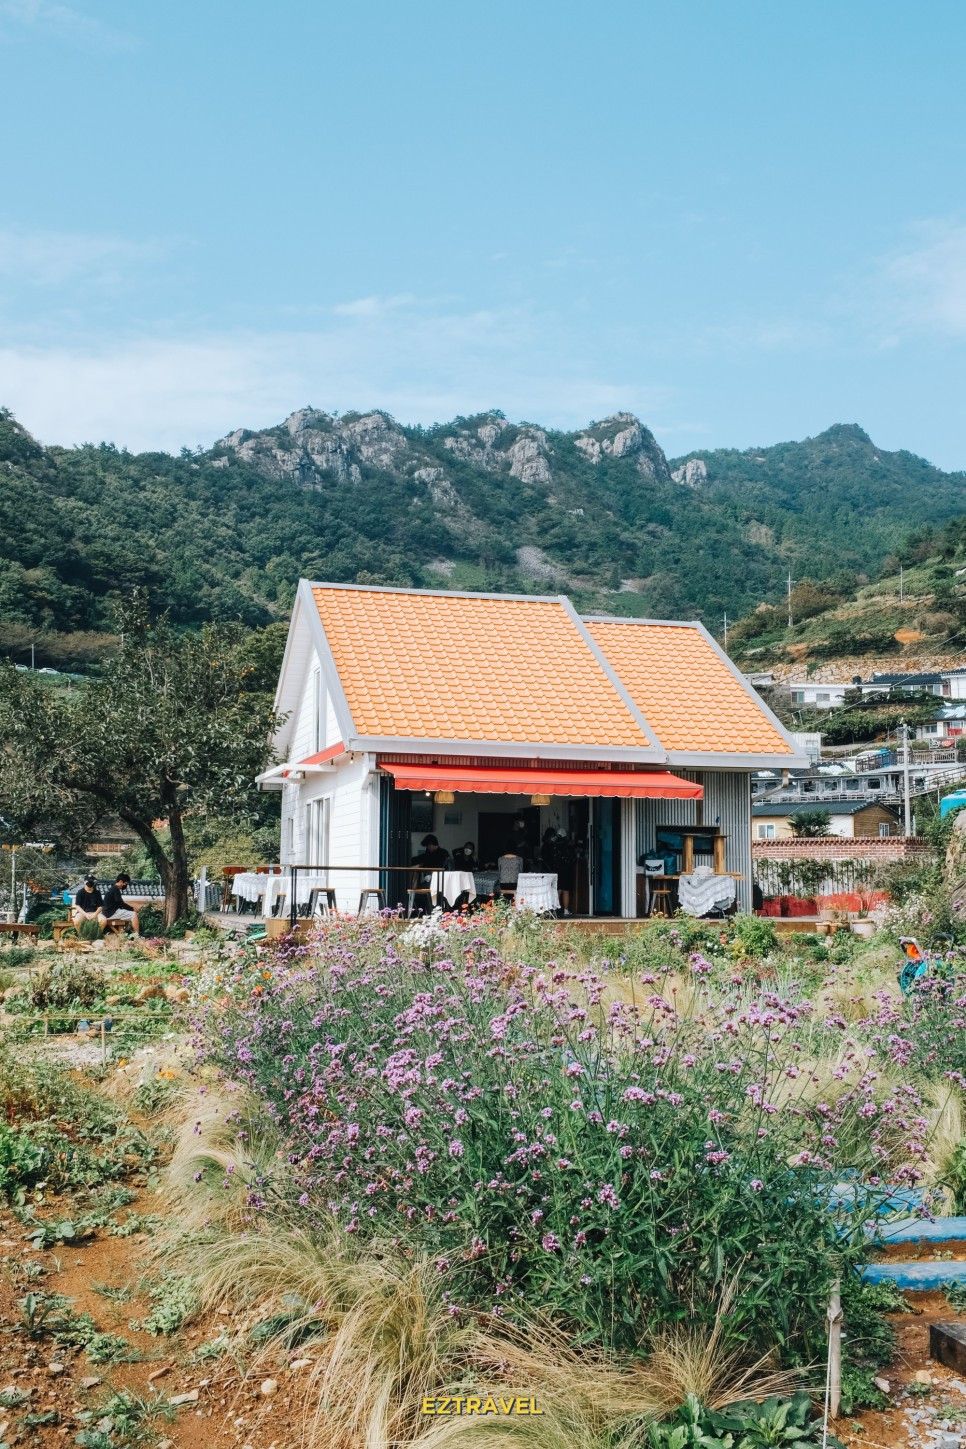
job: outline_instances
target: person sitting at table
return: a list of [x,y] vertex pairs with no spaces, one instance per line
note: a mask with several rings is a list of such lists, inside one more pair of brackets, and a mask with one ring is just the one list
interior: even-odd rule
[[499,890],[501,895],[508,896],[515,896],[519,876],[524,864],[522,856],[518,853],[515,841],[511,838],[506,843],[503,854],[498,858],[497,865]]
[[131,923],[134,934],[139,934],[139,922],[136,908],[123,898],[123,889],[130,885],[130,876],[123,872],[118,874],[114,883],[109,888],[97,916],[98,921],[103,929],[111,921],[126,921]]
[[469,840],[461,847],[457,847],[453,854],[453,868],[458,870],[475,871],[479,870],[479,863],[475,853],[475,844]]
[[422,851],[412,858],[411,864],[420,868],[418,874],[413,877],[413,884],[418,887],[431,886],[435,892],[441,887],[441,879],[437,877],[434,884],[430,871],[442,871],[450,867],[450,857],[447,851],[440,846],[436,836],[430,833],[421,840]]
[[103,904],[103,897],[97,885],[96,878],[92,875],[88,875],[85,879],[83,886],[79,888],[75,896],[71,911],[71,916],[75,926],[86,920],[96,920],[100,909]]

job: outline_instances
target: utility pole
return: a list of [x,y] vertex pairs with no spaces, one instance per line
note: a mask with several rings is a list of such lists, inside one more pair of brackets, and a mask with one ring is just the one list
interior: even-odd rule
[[35,669],[35,645],[33,642],[31,645],[31,670],[34,671]]
[[899,595],[900,599],[900,603],[902,603],[904,599],[903,566],[900,564],[900,591]]
[[787,582],[788,614],[788,627],[791,628],[793,624],[792,611],[792,601],[791,603],[793,582],[791,571],[789,571]]
[[912,835],[909,764],[909,728],[904,719],[901,723],[903,741],[904,819],[904,831],[906,838]]
[[724,613],[723,628],[723,643],[725,652],[727,653],[728,647],[728,617],[726,612]]

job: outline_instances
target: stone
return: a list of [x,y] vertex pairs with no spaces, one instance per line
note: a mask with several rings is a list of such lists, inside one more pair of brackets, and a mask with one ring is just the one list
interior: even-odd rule
[[174,1440],[170,1439],[163,1439],[157,1444],[156,1449],[174,1449]]
[[51,1376],[58,1376],[65,1372],[66,1366],[63,1362],[57,1361],[52,1361],[47,1368],[47,1373]]
[[89,1376],[79,1380],[79,1387],[84,1390],[88,1390],[96,1387],[101,1383],[101,1379],[96,1376]]
[[188,1002],[190,994],[189,989],[185,987],[179,987],[169,984],[164,987],[164,996],[167,1001],[177,1004]]
[[932,1376],[926,1369],[920,1369],[915,1372],[914,1377],[914,1382],[927,1386],[932,1386],[934,1381]]
[[267,1378],[260,1384],[260,1392],[263,1398],[268,1398],[272,1397],[278,1392],[278,1381],[272,1378]]
[[874,1385],[884,1394],[890,1394],[890,1381],[881,1377],[875,1377],[873,1380]]
[[171,1371],[172,1364],[165,1364],[156,1369],[148,1375],[148,1382],[151,1383],[163,1377]]
[[302,1370],[312,1365],[313,1360],[309,1358],[300,1358],[291,1362],[289,1365],[290,1370],[295,1371]]
[[177,1395],[171,1397],[168,1402],[171,1406],[178,1407],[183,1405],[197,1403],[200,1397],[199,1390],[196,1389]]

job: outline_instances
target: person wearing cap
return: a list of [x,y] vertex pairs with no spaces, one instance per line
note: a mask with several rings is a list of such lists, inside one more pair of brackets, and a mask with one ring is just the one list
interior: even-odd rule
[[114,884],[109,887],[97,918],[103,928],[110,921],[129,921],[135,934],[139,934],[139,923],[136,908],[123,898],[123,889],[130,884],[130,876],[123,872],[118,874]]
[[99,911],[103,905],[103,897],[97,885],[96,878],[92,875],[88,875],[85,879],[84,883],[78,890],[75,896],[71,911],[72,920],[76,926],[83,921],[97,919]]

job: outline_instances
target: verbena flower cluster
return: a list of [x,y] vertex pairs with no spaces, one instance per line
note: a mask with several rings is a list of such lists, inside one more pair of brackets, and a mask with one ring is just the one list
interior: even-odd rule
[[[739,1280],[730,1322],[736,1338],[806,1354],[818,1344],[830,1280],[866,1254],[864,1224],[887,1183],[915,1183],[925,1148],[921,1103],[876,1072],[877,1047],[854,1039],[842,1018],[811,1004],[794,986],[770,989],[748,982],[736,967],[671,940],[671,971],[631,971],[621,961],[584,969],[575,961],[508,960],[495,933],[461,921],[407,942],[383,921],[327,924],[308,951],[225,980],[199,1008],[199,1058],[254,1094],[281,1132],[285,1161],[276,1181],[253,1189],[253,1208],[280,1193],[291,1213],[378,1241],[393,1241],[432,1255],[454,1304],[510,1317],[521,1304],[560,1315],[589,1340],[619,1348],[636,1347],[658,1323],[687,1315],[711,1318],[725,1286]],[[838,1061],[826,1091],[813,1065],[821,1053]],[[833,1191],[848,1176],[864,1183],[852,1195]]]

